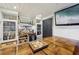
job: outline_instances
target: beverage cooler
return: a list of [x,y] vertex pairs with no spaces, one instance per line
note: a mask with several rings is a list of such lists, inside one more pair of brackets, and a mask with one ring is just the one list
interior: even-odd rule
[[42,39],[42,20],[40,23],[36,23],[36,32],[37,40],[38,40]]
[[15,40],[17,40],[17,21],[15,20],[11,20],[3,19],[5,20],[0,20],[0,42],[10,41]]

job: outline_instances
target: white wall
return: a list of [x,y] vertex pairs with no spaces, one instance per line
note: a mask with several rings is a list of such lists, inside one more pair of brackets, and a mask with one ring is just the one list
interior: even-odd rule
[[53,34],[54,36],[58,36],[66,38],[69,38],[73,40],[79,40],[79,25],[77,26],[55,26],[55,19],[53,14]]

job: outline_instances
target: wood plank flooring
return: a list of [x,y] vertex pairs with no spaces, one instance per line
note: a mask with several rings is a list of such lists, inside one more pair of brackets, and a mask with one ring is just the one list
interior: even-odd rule
[[[17,46],[17,51],[16,51],[16,55],[74,55],[75,54],[76,55],[76,54],[79,54],[79,44],[75,44],[78,43],[79,41],[75,42],[71,40],[66,38],[58,37],[57,36],[54,36],[54,37],[46,37],[46,38],[43,38],[43,40],[40,41],[46,42],[48,44],[48,47],[47,47],[41,50],[41,51],[38,51],[39,52],[33,53],[32,49],[30,48],[29,43],[25,43]],[[10,54],[11,54],[11,52],[12,52],[13,55],[13,52],[12,51],[14,51],[14,50],[11,50],[12,48],[9,47],[9,48],[6,49],[10,49],[11,51]],[[8,53],[4,53],[2,54],[0,53],[1,55],[8,55]],[[9,50],[6,50],[4,49],[5,52],[8,51],[9,52]],[[3,51],[0,50],[2,53]],[[76,48],[76,46],[78,47]]]

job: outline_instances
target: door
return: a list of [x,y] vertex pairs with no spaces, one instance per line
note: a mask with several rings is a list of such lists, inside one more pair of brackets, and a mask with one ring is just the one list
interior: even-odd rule
[[52,36],[52,25],[53,21],[52,23],[52,18],[49,18],[43,21],[43,37],[47,37]]

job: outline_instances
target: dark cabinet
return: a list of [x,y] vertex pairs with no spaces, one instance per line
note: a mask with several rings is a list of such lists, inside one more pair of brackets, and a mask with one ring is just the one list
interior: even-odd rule
[[30,34],[29,37],[29,41],[33,41],[36,40],[36,34]]
[[52,22],[53,24],[52,18],[47,18],[49,19],[43,20],[43,37],[53,36],[52,35]]

